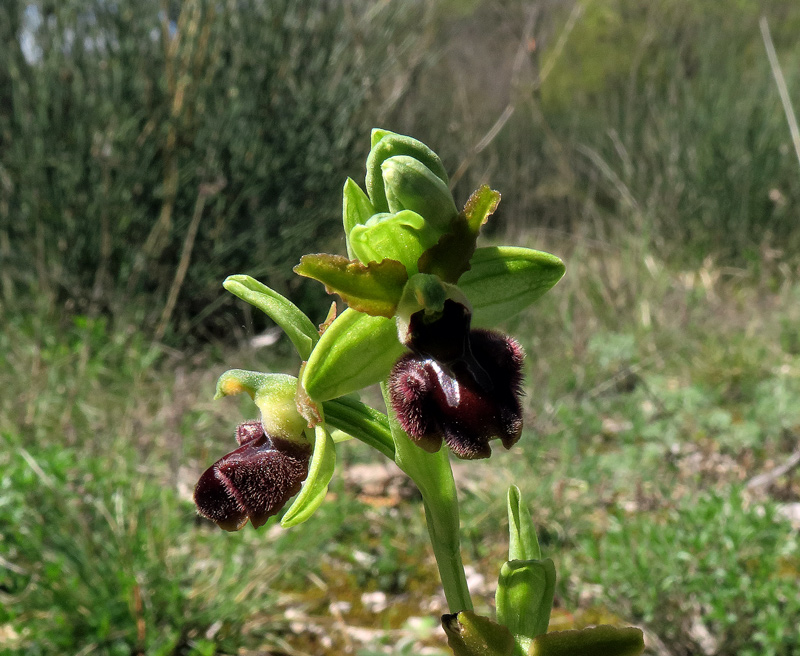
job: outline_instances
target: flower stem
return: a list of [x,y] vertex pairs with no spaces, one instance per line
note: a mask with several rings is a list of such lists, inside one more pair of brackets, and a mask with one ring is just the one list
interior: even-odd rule
[[449,610],[453,613],[473,609],[461,558],[459,532],[460,526],[457,493],[447,451],[444,447],[435,453],[429,453],[414,444],[400,426],[391,409],[386,384],[382,383],[381,387],[389,414],[389,425],[395,445],[395,462],[415,483],[422,494],[427,526]]

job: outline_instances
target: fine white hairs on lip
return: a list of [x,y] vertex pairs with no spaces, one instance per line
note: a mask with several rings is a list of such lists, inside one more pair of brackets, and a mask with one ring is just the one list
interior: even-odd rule
[[449,407],[454,408],[458,406],[460,402],[460,390],[458,384],[453,377],[442,369],[438,362],[432,359],[428,361],[436,375]]

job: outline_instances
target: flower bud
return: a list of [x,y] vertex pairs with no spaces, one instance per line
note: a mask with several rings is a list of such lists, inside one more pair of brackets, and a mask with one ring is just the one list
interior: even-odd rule
[[402,155],[410,157],[417,160],[447,185],[448,177],[443,165],[438,155],[422,142],[410,137],[393,133],[386,130],[374,129],[372,132],[371,149],[366,162],[366,187],[369,197],[377,212],[386,212],[390,211],[384,187],[384,182],[381,168],[384,161],[391,157]]
[[241,529],[249,518],[255,528],[260,527],[272,516],[279,512],[289,499],[299,492],[308,474],[311,445],[267,435],[260,421],[245,422],[238,427],[236,436],[239,447],[219,460],[202,474],[196,486],[194,498],[199,514],[215,522],[224,530],[233,531]]
[[379,262],[387,258],[402,262],[410,275],[418,273],[418,260],[423,253],[438,241],[441,233],[432,227],[422,216],[410,210],[404,210],[393,214],[383,213],[374,215],[364,224],[354,226],[349,235],[349,243],[354,255],[363,263]]
[[406,209],[414,211],[440,231],[447,231],[458,213],[453,197],[446,183],[421,162],[413,157],[398,155],[385,160],[381,166],[382,174],[389,211],[396,212]]

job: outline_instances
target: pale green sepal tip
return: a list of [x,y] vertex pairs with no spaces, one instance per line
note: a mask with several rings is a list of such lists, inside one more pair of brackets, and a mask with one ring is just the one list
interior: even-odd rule
[[634,627],[624,627],[620,628],[607,625],[602,625],[580,630],[553,632],[538,636],[533,640],[527,656],[638,656],[643,653],[645,646],[642,630]]
[[304,360],[308,358],[314,345],[319,338],[318,330],[307,316],[296,306],[283,296],[248,275],[239,274],[230,276],[223,282],[223,287],[228,291],[264,312],[285,332],[292,342],[300,357]]
[[521,498],[518,486],[511,486],[508,491],[507,503],[508,507],[509,533],[509,561],[520,560],[539,560],[542,556],[534,525],[530,514]]
[[472,324],[476,327],[491,327],[515,315],[536,301],[558,282],[564,274],[565,268],[563,262],[556,256],[531,249],[516,247],[485,247],[476,249],[470,263],[470,269],[459,278],[458,285],[470,301],[473,309]]
[[345,183],[343,190],[343,224],[347,245],[348,257],[352,260],[355,256],[351,244],[350,237],[352,230],[357,226],[365,223],[375,214],[375,210],[366,193],[359,187],[357,183],[350,178],[348,178]]
[[281,520],[281,527],[288,528],[295,526],[307,520],[314,513],[324,500],[335,468],[335,447],[333,439],[322,424],[318,424],[315,428],[315,443],[308,476],[300,492]]
[[388,376],[395,362],[405,350],[398,340],[395,320],[379,316],[372,316],[347,308],[326,330],[311,354],[303,374],[302,383],[308,394],[314,401],[321,402],[347,394],[379,382]]
[[295,399],[297,388],[297,378],[283,374],[270,374],[241,370],[230,370],[221,375],[217,383],[215,399],[246,392],[254,401],[260,412],[262,424],[266,433],[272,436],[279,436],[295,442],[307,443],[304,433],[306,422],[298,411]]
[[554,597],[556,578],[555,568],[552,559],[543,560],[515,560],[504,563],[501,568],[496,595],[496,609],[498,621],[507,627],[515,636],[518,643],[527,645],[531,639],[547,631]]
[[373,128],[371,132],[371,148],[375,147],[379,141],[388,135],[393,134],[393,133],[385,129]]

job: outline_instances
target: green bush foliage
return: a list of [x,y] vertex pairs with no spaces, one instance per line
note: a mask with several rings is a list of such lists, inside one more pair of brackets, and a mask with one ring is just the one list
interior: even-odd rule
[[[232,272],[246,272],[284,288],[296,254],[338,232],[341,179],[356,153],[362,157],[366,106],[384,76],[403,66],[403,46],[391,47],[396,30],[403,30],[405,47],[411,46],[420,17],[416,3],[387,7],[367,1],[322,4],[313,0],[221,3],[198,0],[170,4],[168,16],[158,1],[28,3],[15,0],[0,6],[0,247],[5,295],[44,294],[53,304],[83,311],[88,306],[119,313],[136,301],[147,306],[146,326],[171,319],[176,333],[226,328],[212,325],[223,313],[211,313],[222,293],[219,281]],[[165,314],[171,288],[185,291]],[[182,253],[190,255],[182,272]]]

